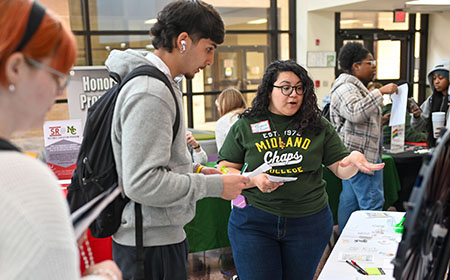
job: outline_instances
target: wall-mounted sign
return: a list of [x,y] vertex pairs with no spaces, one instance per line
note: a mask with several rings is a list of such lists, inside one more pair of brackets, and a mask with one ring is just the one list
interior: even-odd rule
[[74,74],[67,89],[67,95],[70,119],[81,119],[81,123],[83,128],[87,114],[87,110],[109,89],[115,85],[116,83],[109,75],[105,66],[88,66],[86,67],[73,67]]
[[328,51],[330,52],[307,52],[307,66],[310,67],[335,67],[336,65],[336,52],[332,51]]

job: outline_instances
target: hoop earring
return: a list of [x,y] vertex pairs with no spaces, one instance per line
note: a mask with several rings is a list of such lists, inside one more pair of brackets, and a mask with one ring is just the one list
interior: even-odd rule
[[11,84],[8,86],[8,88],[11,93],[15,91],[16,87],[15,89],[15,85]]

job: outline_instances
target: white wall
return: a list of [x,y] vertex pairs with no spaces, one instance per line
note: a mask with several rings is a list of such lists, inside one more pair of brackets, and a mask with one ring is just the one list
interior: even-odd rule
[[[308,6],[312,2],[308,0],[299,0],[297,4],[297,61],[308,70],[309,74],[313,80],[320,80],[320,87],[316,88],[316,92],[319,106],[321,107],[323,98],[330,92],[332,82],[334,81],[334,68],[307,68],[307,51],[334,51],[335,37],[334,16],[334,12],[307,12]],[[317,38],[320,42],[317,47],[315,43]]]
[[429,28],[428,47],[427,72],[435,65],[443,59],[450,59],[450,35],[449,31],[450,25],[450,12],[443,12],[441,13],[436,13],[430,14],[429,19]]
[[[335,43],[334,12],[308,12],[308,22],[307,51],[334,51]],[[321,108],[323,98],[328,95],[331,89],[331,85],[335,78],[334,67],[320,68],[315,68],[311,67],[307,68],[312,79],[320,81],[320,87],[316,88],[316,93],[319,105]],[[314,44],[318,38],[320,42],[319,45]]]

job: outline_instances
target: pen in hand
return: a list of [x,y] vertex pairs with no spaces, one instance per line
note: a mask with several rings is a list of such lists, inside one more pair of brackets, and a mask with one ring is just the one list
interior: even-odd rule
[[362,268],[358,265],[352,260],[351,261],[347,260],[345,261],[354,268],[360,273],[364,275],[368,275],[368,273]]
[[240,172],[240,176],[241,175],[244,173],[248,166],[248,163],[244,163],[244,164]]

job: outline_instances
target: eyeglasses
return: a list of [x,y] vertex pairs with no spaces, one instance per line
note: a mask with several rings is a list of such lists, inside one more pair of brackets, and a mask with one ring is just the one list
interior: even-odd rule
[[58,89],[62,91],[66,88],[70,81],[72,76],[73,76],[73,71],[71,71],[69,75],[61,73],[61,72],[54,69],[40,62],[39,62],[25,56],[25,60],[30,64],[38,68],[44,69],[45,70],[57,76]]
[[291,95],[295,87],[295,91],[298,96],[304,95],[303,88],[303,86],[279,86],[273,85],[273,87],[281,89],[281,93],[286,96],[287,96]]
[[368,64],[372,67],[376,67],[376,60],[369,60],[367,61],[362,61],[358,62],[361,64],[363,63]]

